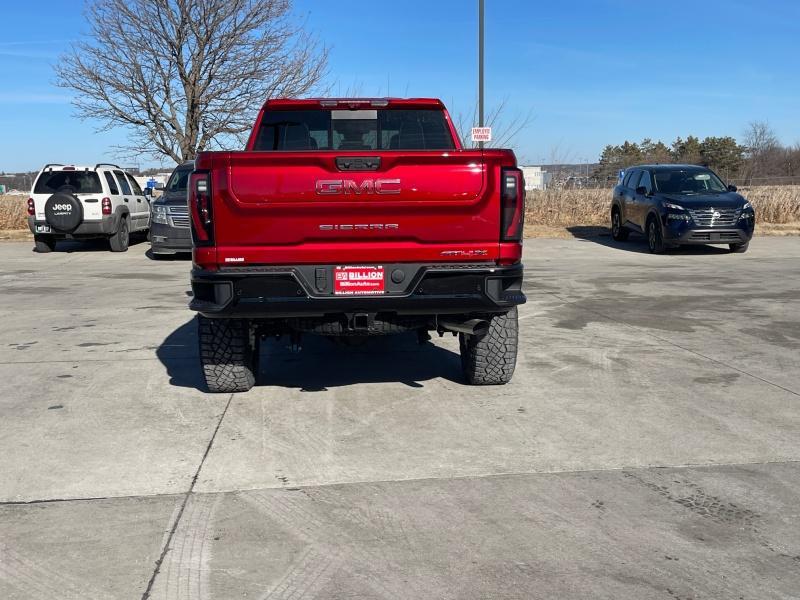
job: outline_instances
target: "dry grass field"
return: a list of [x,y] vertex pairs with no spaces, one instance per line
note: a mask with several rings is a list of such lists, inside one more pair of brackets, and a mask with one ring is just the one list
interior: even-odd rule
[[15,195],[0,195],[0,231],[5,230],[12,230],[27,229],[27,196]]
[[[565,232],[565,228],[576,228],[588,235],[599,233],[608,225],[611,194],[611,189],[553,190],[528,192],[526,210],[526,236],[553,236],[562,237],[557,232]],[[782,235],[798,233],[800,229],[800,186],[760,186],[749,188],[743,188],[739,191],[754,205],[757,217],[757,233],[764,233]]]
[[[603,232],[608,223],[611,190],[607,189],[592,190],[553,190],[529,192],[527,198],[526,221],[526,236],[557,237],[575,235],[578,231],[583,235],[595,235]],[[792,235],[800,233],[800,186],[763,186],[746,188],[740,190],[755,206],[757,217],[757,234]],[[27,227],[26,196],[6,196],[0,196],[0,239],[18,238],[26,235]],[[571,233],[565,228],[575,228]]]

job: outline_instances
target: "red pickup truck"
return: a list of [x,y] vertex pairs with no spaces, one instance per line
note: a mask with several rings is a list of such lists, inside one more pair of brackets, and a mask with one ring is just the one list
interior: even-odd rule
[[296,347],[304,333],[341,337],[417,332],[421,343],[430,339],[429,331],[458,333],[464,376],[470,384],[505,384],[513,375],[518,345],[517,306],[527,300],[521,289],[524,182],[511,149],[464,150],[448,113],[439,99],[338,99],[268,100],[261,110],[244,151],[199,153],[188,187],[193,244],[192,309],[198,312],[200,357],[210,392],[245,392],[255,384],[260,339],[287,335]]

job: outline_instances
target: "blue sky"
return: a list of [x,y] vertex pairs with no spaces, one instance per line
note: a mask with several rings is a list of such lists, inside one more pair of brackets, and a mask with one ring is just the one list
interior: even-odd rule
[[[800,3],[789,1],[706,0],[657,2],[626,0],[572,1],[486,0],[486,106],[507,100],[506,116],[531,114],[532,122],[512,143],[522,163],[595,160],[605,144],[650,137],[670,142],[677,136],[733,135],[738,138],[751,120],[767,120],[785,144],[800,143]],[[407,95],[441,97],[454,113],[471,113],[476,97],[476,0],[416,0],[345,3],[322,0],[295,0],[295,10],[331,49],[330,82],[334,93],[354,88],[366,95]],[[0,171],[34,170],[49,160],[91,163],[115,158],[113,146],[124,143],[125,131],[96,133],[97,124],[74,119],[69,93],[55,86],[52,66],[71,41],[85,31],[81,1],[32,0],[4,5],[0,43]],[[143,158],[140,165],[152,165],[154,160]]]

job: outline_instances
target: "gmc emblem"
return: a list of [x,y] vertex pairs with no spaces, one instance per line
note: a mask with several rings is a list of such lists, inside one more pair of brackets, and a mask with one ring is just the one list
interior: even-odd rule
[[353,180],[316,180],[316,193],[322,195],[337,195],[341,194],[346,195],[377,194],[384,195],[399,194],[401,191],[400,185],[401,183],[400,179],[365,179],[359,183]]

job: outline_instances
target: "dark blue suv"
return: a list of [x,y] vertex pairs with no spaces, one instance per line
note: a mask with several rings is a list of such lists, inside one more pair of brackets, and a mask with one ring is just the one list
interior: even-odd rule
[[611,210],[611,226],[613,240],[625,241],[631,231],[645,234],[651,253],[663,253],[669,247],[687,244],[727,244],[732,252],[745,252],[754,232],[755,218],[753,207],[732,185],[726,186],[716,174],[708,168],[692,165],[661,164],[636,166],[627,169],[621,183],[614,188]]

